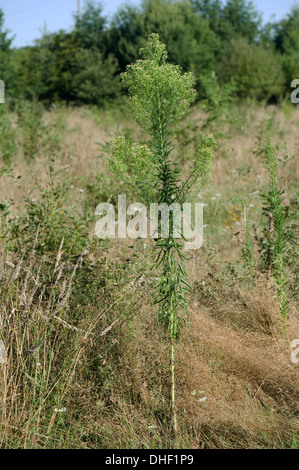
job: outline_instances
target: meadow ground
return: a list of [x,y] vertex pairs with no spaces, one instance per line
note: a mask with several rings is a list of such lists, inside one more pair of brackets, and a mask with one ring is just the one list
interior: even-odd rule
[[[197,200],[204,203],[204,244],[201,249],[186,252],[189,260],[186,264],[190,286],[187,324],[177,348],[176,371],[177,404],[179,431],[175,441],[170,431],[168,341],[157,322],[156,307],[152,301],[158,272],[152,270],[154,246],[151,240],[98,240],[94,234],[96,205],[107,200],[114,203],[125,190],[121,183],[114,180],[105,166],[104,158],[107,139],[116,135],[145,138],[127,116],[125,107],[106,110],[60,107],[44,113],[42,122],[36,122],[34,112],[29,109],[26,124],[21,125],[11,116],[10,138],[16,143],[11,163],[0,168],[0,336],[5,346],[5,362],[0,365],[0,394],[1,402],[0,447],[79,448],[299,448],[299,364],[291,360],[291,342],[299,337],[298,294],[298,259],[296,255],[299,169],[299,108],[294,106],[259,106],[246,103],[231,107],[226,116],[219,114],[211,122],[197,104],[175,130],[176,159],[186,170],[190,164],[190,151],[198,134],[211,131],[216,136],[218,148],[210,183]],[[263,213],[262,192],[266,190],[269,176],[263,165],[266,150],[267,126],[271,128],[272,143],[279,161],[280,187],[285,190],[285,205],[289,206],[292,229],[292,241],[286,266],[289,308],[286,326],[281,318],[276,286],[270,273],[260,264],[259,241],[268,222]],[[246,206],[247,222],[253,243],[254,266],[249,273],[242,253],[245,241],[243,202]]]

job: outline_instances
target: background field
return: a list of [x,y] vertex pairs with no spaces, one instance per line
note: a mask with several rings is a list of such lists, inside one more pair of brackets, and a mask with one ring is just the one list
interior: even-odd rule
[[[3,402],[1,432],[2,446],[87,447],[134,447],[157,448],[170,446],[167,420],[168,410],[168,360],[160,340],[163,335],[157,327],[156,310],[151,301],[157,273],[151,271],[152,245],[149,240],[98,240],[94,235],[96,205],[109,199],[114,202],[123,189],[109,174],[103,163],[102,148],[108,137],[118,134],[140,134],[122,109],[106,111],[61,108],[43,115],[43,125],[53,126],[57,122],[61,123],[55,132],[61,146],[56,156],[45,156],[41,145],[33,163],[25,161],[21,147],[13,170],[4,172],[1,178],[1,200],[7,203],[1,231],[1,337],[6,345],[7,361],[1,368],[1,398]],[[189,252],[188,275],[192,288],[187,326],[178,348],[177,367],[177,396],[179,412],[179,445],[186,447],[253,447],[298,448],[298,366],[290,361],[290,341],[299,337],[298,322],[298,273],[295,256],[290,262],[288,269],[290,308],[286,338],[271,275],[257,267],[253,278],[247,279],[241,256],[244,224],[242,207],[232,201],[239,196],[246,202],[251,234],[254,239],[253,224],[259,231],[268,221],[263,219],[261,197],[257,194],[267,185],[267,176],[262,164],[265,127],[268,119],[273,120],[273,139],[279,156],[288,156],[280,165],[283,186],[286,190],[286,202],[297,210],[298,186],[298,111],[296,107],[244,105],[232,108],[228,121],[214,123],[219,148],[210,184],[199,200],[204,203],[205,243],[200,250]],[[181,123],[175,135],[179,150],[177,157],[188,167],[188,151],[194,137],[206,121],[206,115],[197,104]],[[43,339],[43,343],[33,355],[24,356],[25,352]],[[259,257],[255,246],[255,258],[257,265]]]

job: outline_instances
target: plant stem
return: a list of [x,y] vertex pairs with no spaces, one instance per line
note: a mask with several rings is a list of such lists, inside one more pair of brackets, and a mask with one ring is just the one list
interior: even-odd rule
[[[171,346],[170,363],[171,385],[171,402],[172,418],[173,430],[175,434],[177,431],[177,418],[176,413],[175,390],[175,338],[176,334],[174,322],[174,315],[175,315],[173,303],[173,298],[175,295],[175,291],[171,288],[171,296],[169,300],[170,308],[170,326]],[[171,252],[171,248],[167,248],[169,249],[169,265],[170,275],[173,279],[175,272],[175,266],[174,259]]]
[[171,342],[171,363],[170,367],[171,371],[171,401],[172,417],[173,429],[174,433],[177,433],[177,418],[176,414],[175,393],[175,353],[174,340],[172,337]]

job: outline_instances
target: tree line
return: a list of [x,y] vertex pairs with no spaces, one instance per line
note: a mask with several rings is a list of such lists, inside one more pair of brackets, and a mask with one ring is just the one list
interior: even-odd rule
[[199,99],[213,94],[213,89],[228,88],[235,96],[269,102],[277,102],[290,93],[290,82],[299,76],[299,7],[294,7],[282,21],[263,23],[261,15],[251,1],[243,0],[142,0],[138,6],[123,4],[110,20],[104,16],[102,4],[94,1],[87,1],[80,19],[76,14],[70,31],[61,30],[54,33],[43,32],[40,38],[36,39],[33,46],[13,49],[13,37],[5,28],[4,14],[0,9],[0,78],[6,83],[6,97],[12,103],[20,99],[37,100],[49,104],[59,100],[71,104],[92,104],[103,106],[121,98],[122,92],[120,73],[125,71],[127,65],[137,60],[139,49],[144,46],[150,33],[159,33],[162,42],[167,45],[170,62],[181,65],[184,72],[192,71],[196,78],[196,86]]

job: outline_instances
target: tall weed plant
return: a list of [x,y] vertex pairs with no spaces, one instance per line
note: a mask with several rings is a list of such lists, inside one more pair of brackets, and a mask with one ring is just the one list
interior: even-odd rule
[[[116,137],[110,140],[110,153],[107,163],[110,170],[132,190],[147,205],[154,202],[167,204],[178,203],[181,208],[184,203],[192,200],[197,193],[205,186],[208,180],[216,146],[213,136],[209,135],[201,136],[195,148],[192,165],[189,175],[184,179],[181,170],[171,159],[174,148],[171,136],[173,132],[172,128],[183,115],[195,99],[194,78],[192,73],[182,73],[181,67],[168,63],[166,46],[160,42],[158,34],[151,34],[145,47],[139,51],[143,58],[128,66],[126,71],[122,76],[122,80],[129,93],[128,105],[135,122],[149,134],[150,140],[145,144],[132,143],[123,137]],[[182,252],[182,243],[176,238],[173,214],[170,212],[168,236],[163,239],[161,222],[159,228],[159,235],[156,241],[156,255],[155,266],[160,270],[160,277],[157,288],[159,292],[156,301],[159,306],[159,323],[164,327],[169,339],[172,428],[175,434],[178,429],[175,395],[175,344],[180,335],[187,308],[186,290],[188,286],[183,263],[185,258]]]

